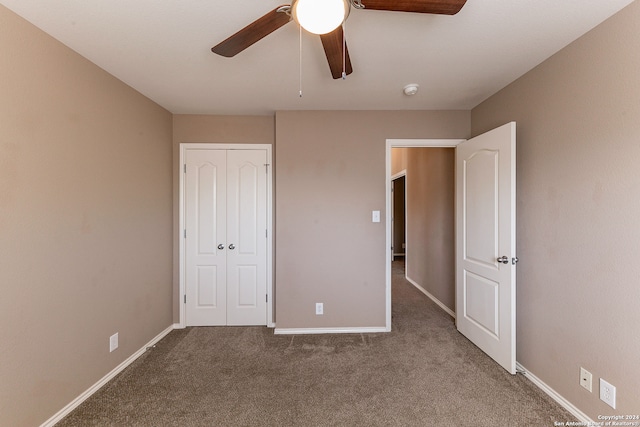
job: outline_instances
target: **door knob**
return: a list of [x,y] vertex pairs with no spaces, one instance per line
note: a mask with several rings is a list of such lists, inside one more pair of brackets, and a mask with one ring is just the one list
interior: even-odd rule
[[220,244],[216,247],[220,250],[223,250],[224,249],[224,245],[223,244]]
[[506,256],[502,256],[498,258],[497,257],[497,261],[500,263],[507,264],[509,263],[509,258]]
[[230,251],[231,250],[235,249],[235,245],[234,244],[230,244],[229,247]]

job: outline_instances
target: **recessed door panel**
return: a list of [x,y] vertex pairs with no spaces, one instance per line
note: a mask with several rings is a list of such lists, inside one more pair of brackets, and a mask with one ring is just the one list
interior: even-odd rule
[[475,323],[479,327],[483,328],[487,333],[499,338],[499,302],[498,283],[466,271],[464,282],[466,296],[463,314],[466,318]]
[[198,308],[214,308],[218,305],[217,290],[218,285],[217,281],[216,266],[198,266],[197,285],[196,284],[197,293],[196,304]]
[[197,224],[196,224],[198,244],[198,254],[215,254],[217,243],[217,226],[218,221],[216,205],[217,205],[217,196],[216,192],[217,184],[217,166],[209,162],[198,165],[196,178],[197,183],[196,196],[195,200],[197,204]]
[[258,303],[258,293],[260,289],[256,266],[238,266],[237,308],[255,308]]
[[246,161],[237,168],[237,192],[239,223],[241,225],[238,229],[238,248],[240,253],[244,255],[256,255],[258,243],[258,228],[261,224],[258,212],[259,203],[258,192],[260,189],[260,185],[258,173],[262,169],[264,176],[264,165],[259,165]]
[[496,267],[497,251],[497,223],[498,217],[497,206],[498,152],[494,150],[479,150],[464,161],[464,214],[466,219],[465,240],[465,258],[469,261],[477,262],[486,266]]

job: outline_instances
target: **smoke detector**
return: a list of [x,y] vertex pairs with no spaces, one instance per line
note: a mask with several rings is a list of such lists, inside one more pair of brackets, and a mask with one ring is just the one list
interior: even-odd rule
[[404,87],[403,90],[404,94],[408,96],[412,96],[416,94],[418,91],[419,86],[420,85],[412,83],[414,84],[409,84]]

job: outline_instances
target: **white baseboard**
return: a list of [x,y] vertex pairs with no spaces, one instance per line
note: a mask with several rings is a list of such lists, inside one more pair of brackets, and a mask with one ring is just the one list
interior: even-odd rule
[[[545,383],[530,372],[518,362],[516,364],[516,369],[520,372],[535,385],[539,388],[569,412],[576,417],[579,421],[585,425],[596,425],[596,423],[580,410],[570,402]],[[556,420],[561,422],[566,420]]]
[[355,327],[353,328],[275,328],[274,333],[276,335],[294,335],[317,334],[350,334],[371,333],[390,332],[386,327]]
[[429,292],[423,288],[413,280],[406,275],[406,280],[409,282],[420,291],[428,297],[448,314],[455,319],[456,317],[455,312],[448,307],[433,295]]
[[[184,329],[187,327],[186,324],[180,323],[175,323],[173,329]],[[274,322],[267,322],[266,327],[271,328],[275,328],[276,323]]]
[[148,347],[150,347],[154,345],[179,325],[175,324],[170,326],[155,337],[145,345],[120,364],[105,376],[75,399],[63,408],[57,413],[49,419],[43,423],[40,427],[52,427],[63,418],[71,412],[108,382],[132,363],[146,351]]

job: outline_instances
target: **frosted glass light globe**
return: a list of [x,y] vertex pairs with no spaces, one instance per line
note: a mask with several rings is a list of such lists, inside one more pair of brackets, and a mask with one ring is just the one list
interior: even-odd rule
[[293,2],[292,7],[292,14],[295,20],[307,31],[316,34],[326,34],[334,30],[341,25],[349,14],[349,4],[348,0],[298,0]]

